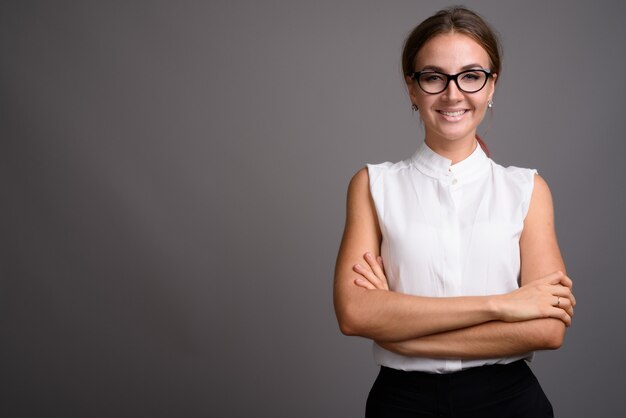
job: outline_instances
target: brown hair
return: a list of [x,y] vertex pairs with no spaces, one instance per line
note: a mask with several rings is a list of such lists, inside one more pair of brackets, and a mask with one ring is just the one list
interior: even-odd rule
[[[448,8],[441,10],[418,25],[406,39],[402,55],[402,67],[404,76],[410,76],[415,70],[415,60],[419,52],[426,42],[438,35],[449,33],[460,33],[468,36],[481,45],[487,53],[490,60],[490,68],[491,72],[499,75],[501,70],[501,47],[497,34],[480,15],[462,6],[453,6]],[[490,156],[490,151],[482,139],[476,134],[476,139],[487,155]]]
[[495,32],[484,19],[474,12],[462,6],[454,6],[441,10],[422,22],[410,33],[405,42],[402,57],[402,68],[405,76],[411,75],[415,70],[414,66],[417,55],[426,42],[437,35],[449,33],[460,33],[468,36],[484,48],[490,58],[490,71],[499,75],[501,68],[501,49],[499,40]]

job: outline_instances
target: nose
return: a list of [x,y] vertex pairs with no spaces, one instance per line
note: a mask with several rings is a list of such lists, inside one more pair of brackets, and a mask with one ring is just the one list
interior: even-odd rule
[[450,101],[459,101],[463,99],[463,93],[459,88],[457,84],[456,80],[450,80],[446,89],[443,93],[444,93],[445,98],[446,98]]

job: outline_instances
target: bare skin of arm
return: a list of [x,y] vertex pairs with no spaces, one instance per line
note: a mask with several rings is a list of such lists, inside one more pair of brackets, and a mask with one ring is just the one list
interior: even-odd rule
[[[569,323],[571,317],[566,310],[554,306],[558,296],[569,301],[571,281],[563,274],[553,274],[540,278],[517,290],[506,295],[439,298],[413,296],[388,291],[382,270],[376,261],[381,240],[377,217],[369,189],[369,177],[366,169],[362,169],[353,178],[349,186],[346,225],[336,265],[334,292],[335,308],[340,328],[346,335],[358,335],[381,342],[404,342],[425,336],[466,329],[495,321],[514,323],[543,318],[556,318],[549,323]],[[376,283],[377,287],[368,288],[357,285],[354,280],[365,278],[371,283]],[[371,255],[364,260],[363,255],[369,251]]]
[[[401,342],[378,342],[384,348],[403,355],[442,358],[458,358],[462,359],[483,358],[514,355],[542,349],[555,349],[561,346],[565,332],[566,322],[552,318],[544,318],[512,323],[499,321],[494,321],[466,328],[422,337]],[[546,183],[540,176],[535,176],[535,185],[528,214],[525,220],[524,227],[520,242],[522,287],[530,285],[552,271],[565,272],[565,267],[558,246],[554,229],[552,197]],[[572,297],[559,299],[559,306],[565,310],[572,316],[576,298]],[[384,276],[380,276],[373,280],[364,280],[359,283],[371,289],[374,283],[385,282]]]

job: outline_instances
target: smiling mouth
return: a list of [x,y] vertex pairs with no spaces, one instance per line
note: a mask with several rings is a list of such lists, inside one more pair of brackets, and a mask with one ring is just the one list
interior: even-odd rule
[[467,110],[449,111],[443,111],[439,110],[438,112],[445,116],[452,117],[457,117],[462,115],[467,112]]

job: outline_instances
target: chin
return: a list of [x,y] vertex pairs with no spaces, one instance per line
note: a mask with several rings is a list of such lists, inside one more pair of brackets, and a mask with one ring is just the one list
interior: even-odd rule
[[465,129],[461,131],[440,130],[438,133],[439,136],[445,140],[453,142],[461,141],[469,137],[475,137],[475,130]]

